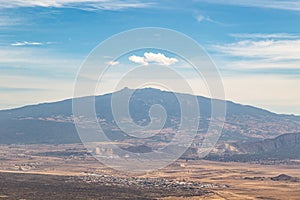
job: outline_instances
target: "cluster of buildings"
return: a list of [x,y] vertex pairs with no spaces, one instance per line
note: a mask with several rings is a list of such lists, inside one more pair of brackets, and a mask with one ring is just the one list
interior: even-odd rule
[[221,188],[228,187],[227,185],[223,185],[207,183],[202,183],[194,181],[178,180],[162,178],[155,178],[133,177],[119,177],[111,175],[101,175],[90,173],[86,173],[86,175],[81,177],[82,181],[86,183],[97,183],[102,184],[108,186],[132,186],[144,188],[157,188],[171,190],[169,191],[176,190],[187,190],[191,191],[196,190],[194,191],[199,190],[203,188]]

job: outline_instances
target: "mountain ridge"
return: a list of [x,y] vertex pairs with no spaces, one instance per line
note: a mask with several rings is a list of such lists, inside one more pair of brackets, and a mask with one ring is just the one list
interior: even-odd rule
[[[35,143],[34,138],[45,132],[56,137],[58,136],[49,132],[49,123],[52,122],[54,132],[60,132],[61,138],[52,138],[50,143],[80,142],[74,125],[72,109],[72,98],[60,101],[24,106],[23,107],[0,111],[0,138],[0,143],[6,143],[6,141],[21,143]],[[271,112],[270,111],[252,106],[235,103],[231,101],[225,101],[227,108],[227,114],[222,136],[220,141],[239,141],[260,140],[268,138],[272,138],[288,132],[300,132],[300,116],[284,115]],[[155,104],[160,104],[166,109],[168,116],[165,128],[176,129],[176,124],[180,123],[180,107],[176,95],[190,95],[192,94],[175,93],[152,88],[136,89],[130,101],[130,113],[134,121],[141,125],[146,125],[150,122],[149,113],[150,107]],[[114,121],[111,108],[111,97],[113,93],[109,93],[103,95],[95,96],[95,104],[97,116],[104,124],[111,137],[122,140],[127,137],[121,131],[110,131],[116,128]],[[201,117],[199,131],[199,141],[207,130],[211,113],[211,99],[197,95]],[[27,139],[23,137],[15,137],[23,130],[27,130],[24,134]],[[56,128],[62,126],[68,127],[65,132]],[[48,142],[47,137],[37,142]],[[118,91],[122,93],[132,89],[125,89]],[[35,130],[34,134],[30,129]],[[84,99],[89,97],[79,97]],[[214,101],[223,101],[217,99]],[[42,124],[48,128],[42,127]]]
[[[55,101],[44,102],[33,104],[25,105],[13,108],[4,109],[0,109],[0,112],[12,111],[15,110],[24,109],[28,107],[39,106],[56,103],[62,103],[66,101],[71,101],[74,99],[72,98],[66,98],[64,99],[63,99]],[[227,100],[225,99],[226,102],[230,103],[247,107],[262,110],[273,114],[285,116],[299,117],[300,119],[300,115],[292,114],[277,113],[273,111],[269,110],[265,108],[254,106],[254,105],[239,103],[232,100]],[[175,93],[183,95],[189,95],[206,99],[211,100],[209,99],[224,101],[221,99],[211,98],[201,95],[193,95],[188,93],[180,92],[173,92]],[[137,89],[133,89],[126,87],[116,92],[120,92],[127,89],[130,90],[138,90],[151,89],[158,90],[162,92],[174,93],[171,91],[163,90],[155,88],[147,88]],[[111,95],[115,92],[108,92],[110,93],[101,94],[93,96],[88,96],[76,97],[75,99],[79,98],[95,97],[95,98],[107,95]]]

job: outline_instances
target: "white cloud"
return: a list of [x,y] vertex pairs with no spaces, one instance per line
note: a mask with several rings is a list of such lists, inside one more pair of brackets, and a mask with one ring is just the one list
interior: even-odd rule
[[200,22],[204,21],[205,19],[206,18],[202,15],[197,15],[196,18],[197,21]]
[[216,51],[230,56],[238,57],[262,59],[267,59],[273,61],[295,60],[299,62],[300,60],[300,40],[296,39],[294,40],[261,40],[257,41],[249,40],[244,40],[234,43],[222,45],[216,45],[212,48]]
[[236,39],[242,39],[237,42],[218,45],[213,45],[211,49],[215,53],[214,56],[215,62],[224,70],[233,70],[240,73],[243,72],[259,74],[275,74],[287,77],[300,77],[299,71],[300,69],[300,36],[286,33],[280,33],[266,34],[257,33],[253,34],[238,34]]
[[209,16],[198,15],[196,16],[195,17],[198,22],[204,22],[205,21],[220,25],[224,26],[228,25],[221,22],[215,20],[209,17]]
[[115,66],[116,65],[121,64],[117,61],[109,61],[105,63],[108,65]]
[[[219,60],[215,60],[218,66],[219,66],[223,69],[228,70],[237,70],[243,72],[240,70],[254,70],[253,73],[281,74],[284,76],[298,76],[298,78],[300,74],[295,70],[300,70],[300,61],[297,55],[292,57],[289,55],[284,53],[280,54],[276,52],[271,50],[268,52],[264,52],[264,55],[257,54],[250,49],[248,53],[246,48],[241,50],[241,52],[237,53],[238,49],[236,52],[232,52],[228,54],[226,53],[220,54],[225,56]],[[274,52],[274,57],[271,56]],[[241,55],[244,58],[240,58]],[[269,71],[263,71],[267,69]]]
[[32,42],[25,41],[21,42],[16,42],[9,45],[14,46],[39,46],[46,45],[55,44],[55,42],[43,42],[45,43],[39,42]]
[[278,9],[287,10],[300,11],[300,1],[298,0],[229,0],[231,1],[225,0],[197,0],[200,2],[214,3],[216,4],[231,5],[247,7],[252,7],[267,8]]
[[52,7],[63,8],[63,7],[80,9],[85,10],[119,10],[131,8],[144,8],[153,5],[153,3],[149,2],[142,2],[131,0],[123,1],[125,0],[45,0],[41,1],[33,0],[12,0],[8,1],[4,0],[0,0],[0,8],[4,8],[27,7]]
[[[284,73],[284,70],[295,70],[300,69],[300,63],[299,61],[291,62],[283,62],[285,61],[279,62],[275,62],[271,60],[257,59],[255,60],[250,60],[226,61],[216,61],[217,65],[225,69],[229,69],[244,70],[242,69],[250,70],[257,70],[255,71],[253,72],[260,73],[258,70],[261,70],[261,73],[267,73],[266,71],[264,72],[264,70],[270,70],[268,74],[276,74],[281,73],[279,71],[275,71],[275,69],[282,70],[280,71],[285,75],[293,76],[297,76],[297,74],[292,74],[293,72],[291,71],[286,71],[286,73]],[[298,77],[300,77],[300,75],[298,72]]]
[[237,38],[257,39],[295,39],[300,38],[300,36],[298,35],[291,34],[285,33],[276,33],[272,34],[256,33],[236,33],[234,34],[230,34],[230,36]]
[[32,42],[22,41],[24,42],[20,42],[12,43],[11,46],[40,46],[44,44],[40,42]]
[[179,61],[175,58],[170,58],[161,53],[157,53],[157,54],[149,52],[145,52],[147,53],[144,53],[145,61],[148,62],[154,62],[161,65],[165,65],[168,66],[176,63]]
[[148,65],[148,63],[146,62],[144,57],[136,56],[137,55],[133,55],[128,58],[128,59],[133,62],[139,64],[144,65]]
[[161,53],[159,53],[145,52],[143,57],[134,55],[130,56],[129,59],[131,61],[138,64],[147,65],[152,62],[157,64],[167,66],[177,63],[179,61],[175,58],[170,58]]

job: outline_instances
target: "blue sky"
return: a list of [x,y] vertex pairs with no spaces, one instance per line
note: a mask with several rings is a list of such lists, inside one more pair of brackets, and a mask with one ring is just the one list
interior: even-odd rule
[[[109,37],[120,32],[135,28],[150,27],[159,27],[172,29],[184,33],[195,40],[204,47],[218,67],[222,75],[227,99],[268,109],[274,112],[300,114],[300,64],[300,1],[294,0],[254,0],[250,1],[242,0],[233,0],[229,2],[224,0],[193,0],[189,1],[169,0],[162,1],[154,0],[145,1],[141,0],[129,1],[114,0],[110,1],[102,0],[46,0],[38,2],[31,0],[14,0],[8,1],[0,0],[0,110],[24,105],[58,100],[72,97],[74,80],[81,64],[93,48]],[[210,96],[200,89],[197,93]],[[140,53],[135,56],[142,57],[144,53]]]

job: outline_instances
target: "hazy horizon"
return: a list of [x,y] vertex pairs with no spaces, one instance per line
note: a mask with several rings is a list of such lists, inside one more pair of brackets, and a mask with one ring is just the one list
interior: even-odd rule
[[[7,2],[0,1],[0,44],[1,48],[0,53],[0,90],[1,98],[0,109],[7,109],[44,102],[49,102],[65,99],[72,97],[74,84],[78,70],[91,51],[98,45],[113,35],[136,28],[151,27],[160,27],[174,30],[182,33],[190,37],[201,45],[216,65],[221,75],[227,100],[262,108],[278,113],[300,115],[300,97],[299,93],[300,85],[300,56],[299,4],[293,1],[253,1],[249,2],[237,0],[229,2],[200,0],[196,1],[186,1],[183,5],[182,1],[146,1],[142,0],[132,1],[114,1],[54,0],[41,3],[30,1],[15,0]],[[195,94],[210,96],[204,84],[195,80],[194,76],[179,57],[169,52],[152,49],[147,49],[129,53],[117,59],[102,55],[103,64],[112,66],[102,86],[101,94],[110,92],[121,74],[130,68],[142,64],[154,63],[172,69],[177,69],[181,73],[185,73],[185,77],[193,89]],[[178,91],[184,92],[178,84]]]
[[[0,111],[4,111],[9,110],[21,108],[29,106],[33,106],[41,104],[50,103],[60,102],[62,101],[69,100],[73,99],[72,95],[71,97],[62,99],[58,99],[50,101],[38,102],[35,103],[22,105],[15,107],[0,109]],[[252,106],[261,109],[269,111],[276,114],[282,114],[291,115],[300,116],[300,114],[288,113],[279,113],[262,107],[258,107],[253,105],[247,104],[242,103],[244,102],[237,102],[229,99],[225,99],[225,101],[233,102],[234,103],[243,105],[248,106]],[[167,90],[157,87],[146,87],[136,88],[132,88],[125,86],[122,90],[126,88],[131,89],[129,90],[147,89],[158,89],[162,91],[170,92],[174,92],[174,91]],[[199,96],[207,98],[211,98],[211,97],[199,94],[194,94],[177,91],[177,92],[175,91],[175,93],[188,94]],[[103,93],[95,94],[95,96],[100,96],[104,95],[109,94],[120,91],[121,90],[116,90],[116,91],[105,92]],[[87,96],[83,96],[81,97],[85,97]]]

